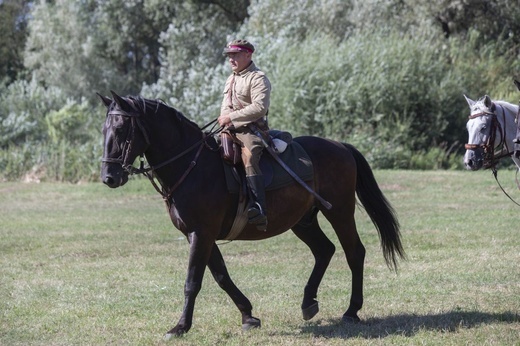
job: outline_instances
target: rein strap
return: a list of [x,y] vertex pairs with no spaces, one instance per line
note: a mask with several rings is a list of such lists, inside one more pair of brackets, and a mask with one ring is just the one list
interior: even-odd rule
[[[498,185],[502,191],[512,202],[518,206],[520,206],[520,204],[513,199],[504,189],[500,183],[497,177],[498,172],[497,171],[495,167],[493,167],[492,170],[493,175]],[[518,171],[517,169],[517,173],[518,175]],[[517,183],[518,185],[518,181],[517,179]]]

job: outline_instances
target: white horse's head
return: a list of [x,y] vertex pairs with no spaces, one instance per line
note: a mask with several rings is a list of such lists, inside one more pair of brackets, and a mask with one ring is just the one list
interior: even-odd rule
[[[489,168],[493,166],[503,157],[512,155],[513,151],[513,140],[516,134],[515,117],[519,107],[503,101],[492,101],[490,97],[486,95],[477,101],[474,101],[464,95],[469,106],[470,112],[467,128],[469,136],[468,142],[465,146],[466,150],[464,157],[464,163],[467,170],[477,170],[481,168]],[[520,168],[520,163],[513,159]]]

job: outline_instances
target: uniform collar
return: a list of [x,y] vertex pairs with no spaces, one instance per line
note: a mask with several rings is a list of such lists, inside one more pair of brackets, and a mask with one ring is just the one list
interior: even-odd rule
[[241,71],[237,73],[234,73],[235,75],[242,76],[248,73],[249,72],[256,70],[256,67],[253,61],[251,61],[251,63],[245,68]]

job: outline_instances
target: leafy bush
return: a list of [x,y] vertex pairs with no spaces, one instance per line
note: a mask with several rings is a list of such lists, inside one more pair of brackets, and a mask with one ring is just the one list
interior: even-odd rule
[[45,88],[39,85],[33,80],[29,82],[24,80],[19,80],[7,86],[2,87],[0,94],[0,136],[0,147],[5,148],[10,144],[19,145],[31,141],[39,141],[46,140],[48,136],[47,126],[45,124],[45,117],[49,112],[60,109],[63,101],[63,94],[59,88]]
[[452,95],[463,93],[458,76],[452,74],[441,44],[433,37],[408,36],[397,32],[388,31],[384,32],[358,32],[342,42],[324,36],[312,37],[301,43],[283,47],[275,47],[281,52],[269,68],[273,84],[273,103],[271,109],[271,123],[299,134],[310,134],[348,141],[355,133],[361,141],[360,133],[366,133],[366,140],[390,141],[412,150],[426,149],[433,144],[456,140],[459,138],[445,138],[444,134],[450,119],[459,115],[464,104],[457,105]]
[[56,143],[36,143],[32,142],[17,146],[11,146],[6,150],[0,151],[0,179],[5,180],[54,181],[65,181],[69,182],[90,181],[94,181],[98,179],[99,175],[100,160],[102,150],[101,145],[93,141],[79,145],[64,140]]
[[[461,155],[467,136],[465,125],[467,118],[467,105],[461,95],[479,89],[496,90],[498,95],[505,95],[504,90],[513,90],[513,84],[502,76],[509,74],[509,68],[520,71],[519,64],[512,53],[502,48],[507,42],[481,42],[478,33],[473,33],[468,43],[457,39],[446,41],[433,33],[408,35],[390,28],[382,28],[371,31],[357,31],[344,41],[325,35],[310,36],[301,43],[273,45],[265,54],[278,56],[271,63],[267,60],[267,69],[273,84],[273,90],[270,122],[272,126],[287,129],[298,135],[309,134],[347,141],[364,148],[376,167],[387,168],[436,168],[461,167],[450,157]],[[446,152],[433,164],[425,164],[433,157],[427,157],[422,164],[417,156],[444,152],[449,148],[450,152]],[[380,153],[373,143],[386,143]]]
[[1,122],[0,133],[0,167],[2,179],[13,180],[23,179],[44,180],[75,181],[96,179],[101,155],[101,136],[100,132],[102,117],[92,117],[91,113],[100,114],[100,108],[93,108],[85,101],[77,102],[65,98],[58,88],[44,88],[35,82],[17,81],[4,88],[3,92],[0,98],[0,118]]
[[93,119],[90,115],[90,107],[86,101],[79,103],[68,100],[66,104],[60,109],[56,111],[51,111],[45,118],[46,123],[50,140],[54,143],[65,140],[71,143],[85,143],[92,139],[91,127],[93,123]]

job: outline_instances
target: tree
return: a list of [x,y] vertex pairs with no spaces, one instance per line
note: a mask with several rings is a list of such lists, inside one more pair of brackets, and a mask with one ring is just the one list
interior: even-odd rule
[[143,83],[152,83],[157,80],[160,66],[159,55],[159,36],[168,27],[170,19],[174,16],[174,6],[167,1],[124,0],[94,0],[78,1],[56,0],[52,2],[42,1],[35,5],[29,27],[29,34],[25,56],[25,63],[35,79],[45,85],[58,87],[74,98],[86,97],[94,101],[95,91],[106,92],[111,89],[116,89],[120,92],[138,94]]
[[32,1],[20,0],[5,0],[0,2],[0,32],[3,32],[0,36],[0,81],[4,80],[7,84],[15,80],[23,69],[23,56],[22,56],[27,34],[27,15]]
[[162,34],[160,41],[162,48],[160,57],[161,61],[161,72],[159,80],[155,83],[144,86],[142,93],[148,97],[164,99],[168,103],[182,111],[191,118],[199,122],[206,122],[218,116],[219,105],[224,81],[229,72],[224,64],[224,58],[222,51],[234,30],[238,28],[245,16],[244,9],[239,6],[237,12],[230,13],[230,1],[185,1],[175,7],[175,17],[170,18],[171,22],[167,31]]
[[135,94],[139,93],[143,83],[155,83],[159,77],[161,63],[159,55],[161,47],[160,37],[168,28],[171,22],[177,15],[176,4],[170,1],[122,0],[105,0],[95,2],[93,13],[95,17],[92,24],[96,25],[97,37],[96,54],[113,64],[116,69],[117,74],[125,76],[124,84],[117,86],[121,91]]
[[520,39],[517,35],[520,30],[520,7],[517,0],[476,0],[472,1],[454,0],[440,0],[427,3],[429,12],[441,26],[446,37],[454,35],[466,34],[471,30],[475,30],[486,37],[487,41],[512,38],[519,45]]
[[32,78],[45,87],[56,87],[61,89],[68,95],[78,99],[84,96],[91,95],[91,99],[95,96],[94,91],[107,86],[108,82],[117,79],[112,62],[101,59],[96,53],[96,38],[95,33],[85,20],[93,13],[85,13],[84,2],[57,0],[51,3],[42,1],[35,5],[32,13],[32,19],[29,24],[29,35],[25,55],[25,65],[30,70]]

